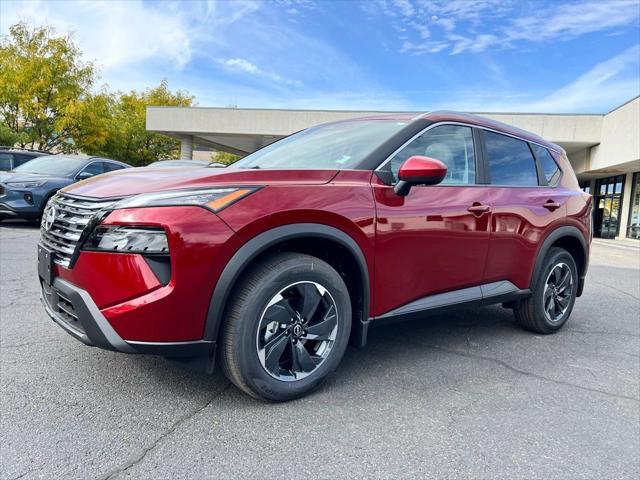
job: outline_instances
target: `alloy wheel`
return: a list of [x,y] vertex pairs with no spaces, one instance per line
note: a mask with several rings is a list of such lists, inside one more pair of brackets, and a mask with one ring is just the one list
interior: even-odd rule
[[269,375],[281,381],[297,381],[313,373],[328,357],[334,344],[338,330],[338,319],[336,303],[327,289],[318,283],[310,281],[302,281],[288,286],[278,292],[269,302],[260,319],[257,335],[257,353],[262,366]]
[[559,263],[552,268],[547,277],[545,284],[543,296],[543,306],[545,314],[548,320],[553,323],[561,321],[569,307],[573,290],[573,281],[571,269],[566,263]]

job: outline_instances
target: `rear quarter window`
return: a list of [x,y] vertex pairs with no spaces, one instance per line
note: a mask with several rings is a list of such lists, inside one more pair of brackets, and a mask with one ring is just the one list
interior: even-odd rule
[[36,156],[21,154],[14,154],[14,167],[17,166],[21,165],[35,158],[36,158]]
[[535,160],[527,142],[508,136],[488,131],[483,131],[484,135],[488,160],[491,183],[495,185],[516,186],[538,186],[538,181],[537,171]]
[[543,171],[548,185],[553,186],[557,184],[561,171],[549,150],[539,145],[533,144],[532,147]]
[[109,172],[123,169],[126,166],[122,165],[108,162],[104,162],[104,170],[105,172]]
[[12,154],[0,153],[0,171],[8,171],[12,169]]

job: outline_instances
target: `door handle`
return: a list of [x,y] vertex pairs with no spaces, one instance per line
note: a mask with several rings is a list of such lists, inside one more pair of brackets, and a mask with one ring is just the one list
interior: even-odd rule
[[552,212],[557,209],[561,207],[562,206],[558,203],[553,201],[553,200],[549,200],[542,206]]
[[488,205],[484,205],[477,202],[473,202],[475,203],[467,209],[470,213],[477,214],[481,215],[490,211],[490,206]]

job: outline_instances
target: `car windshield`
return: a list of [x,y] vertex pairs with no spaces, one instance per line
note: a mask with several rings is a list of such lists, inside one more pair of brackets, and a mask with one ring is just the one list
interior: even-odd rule
[[333,123],[310,128],[292,135],[263,148],[233,164],[232,168],[289,169],[345,169],[356,168],[365,157],[391,136],[406,126],[406,122],[395,120],[353,120]]
[[35,158],[22,165],[17,167],[12,171],[19,173],[23,173],[40,174],[62,176],[68,176],[72,174],[86,162],[86,159],[68,157],[57,155],[48,155]]

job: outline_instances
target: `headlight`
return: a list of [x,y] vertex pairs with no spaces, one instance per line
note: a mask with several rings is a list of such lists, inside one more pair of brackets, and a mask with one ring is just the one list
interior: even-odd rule
[[83,248],[85,250],[92,250],[131,253],[154,254],[165,254],[169,253],[169,248],[165,232],[162,228],[146,227],[116,226],[98,226],[90,235],[85,242]]
[[16,189],[22,189],[35,188],[40,186],[46,183],[46,181],[29,181],[25,182],[7,182],[5,183],[6,185]]
[[157,206],[183,206],[188,205],[201,206],[217,212],[257,190],[257,188],[211,188],[207,189],[187,190],[180,190],[148,193],[138,195],[124,199],[116,203],[112,208],[116,209]]

